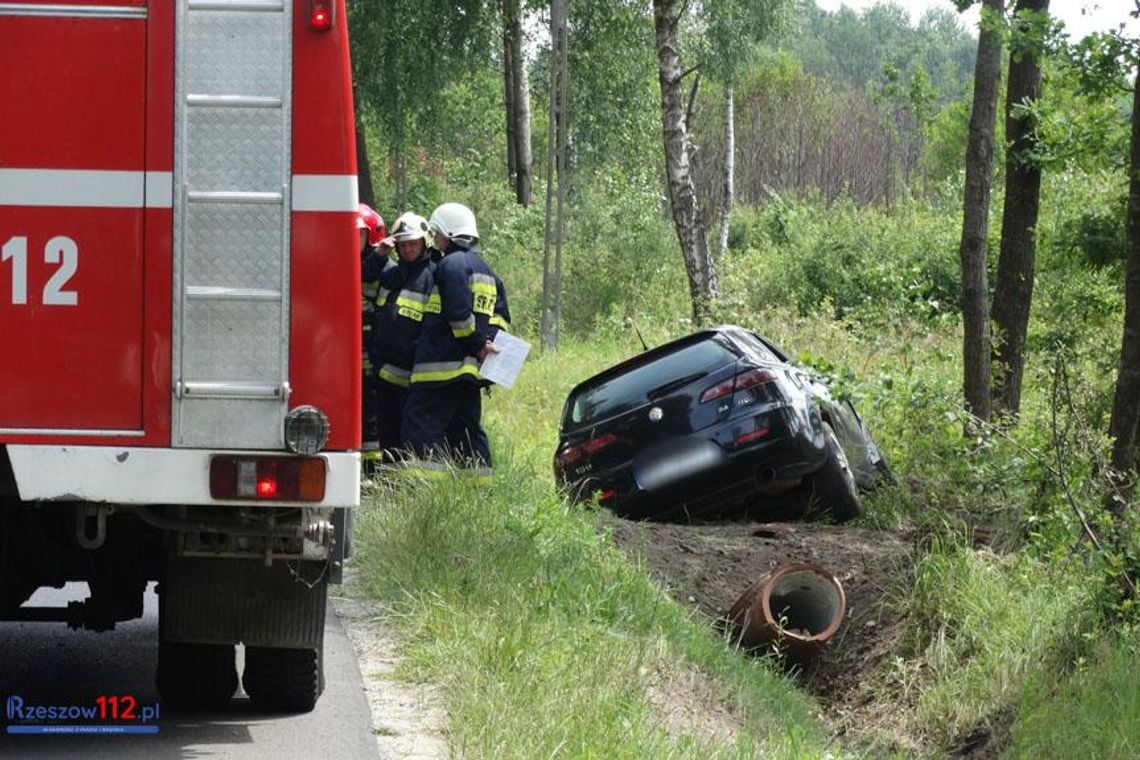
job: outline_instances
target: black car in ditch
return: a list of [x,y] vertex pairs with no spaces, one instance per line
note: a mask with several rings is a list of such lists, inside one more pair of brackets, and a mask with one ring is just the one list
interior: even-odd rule
[[554,468],[557,481],[579,500],[592,499],[628,518],[672,520],[694,518],[744,506],[757,517],[811,504],[837,521],[853,520],[862,510],[860,490],[870,491],[888,471],[880,451],[850,401],[837,401],[819,378],[790,363],[786,355],[769,341],[736,325],[699,331],[652,349],[585,380],[572,389],[565,404]]

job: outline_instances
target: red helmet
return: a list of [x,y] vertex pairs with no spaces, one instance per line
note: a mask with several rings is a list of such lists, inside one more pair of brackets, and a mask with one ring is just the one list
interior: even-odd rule
[[359,203],[356,217],[356,228],[368,230],[367,241],[369,246],[374,247],[378,245],[381,240],[387,236],[386,226],[381,216],[373,209],[365,204]]

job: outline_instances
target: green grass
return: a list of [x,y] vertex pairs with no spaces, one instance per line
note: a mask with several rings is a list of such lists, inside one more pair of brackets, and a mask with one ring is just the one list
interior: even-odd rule
[[[460,757],[487,757],[818,757],[827,738],[812,716],[812,703],[781,675],[731,649],[709,626],[671,601],[597,531],[595,516],[579,507],[568,507],[546,482],[534,477],[530,463],[517,462],[506,445],[499,447],[494,485],[484,488],[459,474],[439,480],[408,480],[370,492],[358,525],[363,589],[385,603],[404,643],[403,677],[439,682],[446,697],[450,746]],[[687,696],[669,691],[686,682],[707,685],[694,693],[733,718],[720,731],[673,721],[661,705]]]
[[1016,711],[1029,683],[1063,670],[1087,646],[1086,633],[1093,629],[1095,578],[1078,566],[1060,570],[1027,556],[1004,555],[938,542],[916,567],[914,587],[909,600],[910,645],[884,674],[884,687],[907,705],[911,732],[946,750],[979,728],[1001,728]]
[[1100,760],[1124,760],[1136,757],[1140,741],[1140,645],[1133,633],[1101,644],[1091,662],[1082,661],[1070,678],[1051,677],[1034,679],[1028,684],[1020,712],[1022,719],[1014,726],[1011,756],[1017,758],[1096,758]]

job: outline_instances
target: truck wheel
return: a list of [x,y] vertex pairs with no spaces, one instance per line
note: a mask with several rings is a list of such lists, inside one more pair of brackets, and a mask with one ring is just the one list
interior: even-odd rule
[[200,710],[221,708],[229,702],[237,687],[237,675],[235,661],[234,646],[175,642],[160,642],[156,684],[162,701],[176,709]]
[[846,455],[841,446],[832,428],[826,421],[822,423],[825,440],[825,464],[813,477],[813,502],[824,510],[837,522],[847,522],[859,516],[862,511],[862,501]]
[[242,678],[243,688],[257,707],[272,711],[297,713],[312,711],[324,687],[322,650],[310,649],[293,649],[273,647],[246,647],[244,672]]

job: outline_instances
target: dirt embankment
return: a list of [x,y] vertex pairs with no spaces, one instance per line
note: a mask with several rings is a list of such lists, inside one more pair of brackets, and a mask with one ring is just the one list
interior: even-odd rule
[[[910,534],[807,523],[737,523],[692,525],[639,523],[608,517],[603,520],[618,546],[641,557],[653,577],[682,605],[694,606],[713,621],[721,617],[751,583],[766,572],[792,562],[812,562],[829,570],[842,583],[847,603],[845,621],[822,655],[800,673],[803,685],[821,701],[828,720],[837,732],[858,737],[857,741],[882,740],[881,728],[891,723],[891,706],[876,707],[864,688],[877,665],[897,650],[904,627],[886,603],[890,595],[911,587],[914,539]],[[905,737],[898,737],[902,745],[910,744]]]

